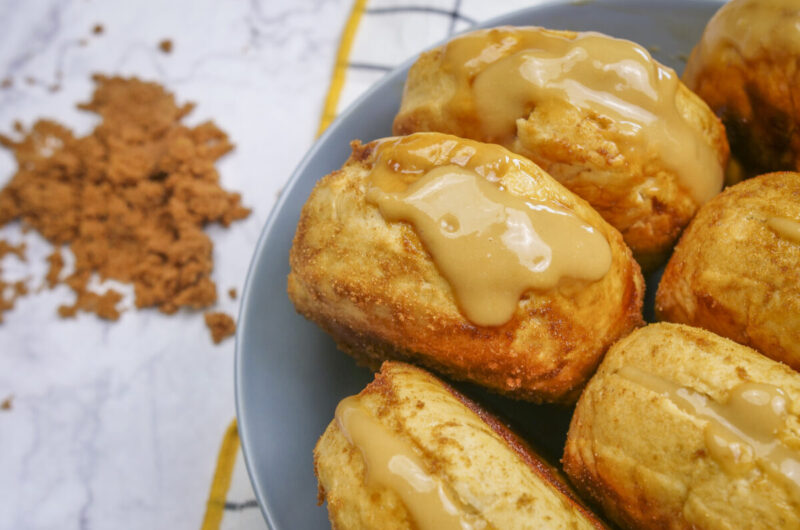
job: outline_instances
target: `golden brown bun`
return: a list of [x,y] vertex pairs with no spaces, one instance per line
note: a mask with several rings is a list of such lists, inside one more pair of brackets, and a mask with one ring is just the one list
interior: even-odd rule
[[[665,260],[674,243],[699,206],[665,162],[658,161],[645,165],[625,157],[608,127],[599,120],[570,105],[548,105],[535,107],[525,120],[517,121],[517,135],[505,147],[532,160],[569,189],[587,201],[613,226],[619,230],[636,258],[645,270],[653,268]],[[399,135],[422,131],[437,131],[482,141],[491,141],[473,120],[465,120],[448,112],[446,105],[456,90],[455,77],[442,69],[443,47],[424,52],[410,69],[400,109],[394,121],[393,133]],[[700,132],[717,154],[720,167],[726,167],[729,152],[724,128],[702,100],[680,83],[676,98],[676,104],[680,113],[691,126]],[[577,32],[545,30],[549,33],[574,38]]]
[[[365,180],[375,160],[377,142],[364,145],[355,142],[352,156],[342,167],[317,183],[302,211],[290,256],[289,295],[297,310],[331,334],[341,349],[375,369],[386,359],[413,361],[459,380],[472,381],[509,396],[534,401],[574,402],[608,347],[642,322],[643,278],[620,234],[606,222],[584,201],[572,194],[532,163],[521,158],[521,168],[507,173],[500,183],[518,182],[506,187],[535,200],[551,200],[572,211],[606,238],[613,254],[608,274],[596,282],[564,281],[555,289],[525,292],[511,320],[497,327],[482,327],[469,322],[458,309],[448,282],[442,277],[411,226],[400,222],[387,223],[376,207],[365,201]],[[431,133],[423,133],[474,145],[476,149],[494,149],[509,154],[503,148]]]
[[749,381],[766,383],[781,387],[791,401],[786,422],[780,436],[783,443],[795,451],[800,450],[800,375],[750,349],[700,329],[676,324],[660,323],[638,330],[612,347],[579,401],[572,420],[563,459],[564,468],[577,490],[600,503],[609,517],[625,528],[701,529],[706,528],[800,528],[800,504],[786,484],[757,468],[743,475],[725,471],[709,453],[704,432],[707,421],[682,410],[667,396],[625,377],[625,371],[634,368],[695,391],[717,402],[726,402],[732,388]]
[[[740,51],[741,42],[726,39],[718,27],[734,22],[744,4],[755,4],[754,0],[734,0],[719,10],[709,23],[699,44],[693,49],[682,78],[688,87],[698,94],[723,121],[730,144],[732,158],[730,182],[734,183],[742,178],[779,170],[800,170],[800,104],[800,71],[797,67],[798,55],[779,44],[745,54]],[[753,24],[745,18],[746,32],[794,33],[794,39],[800,38],[800,31],[795,27],[771,27]],[[771,38],[764,35],[749,35],[752,39]]]
[[[442,479],[457,494],[461,504],[496,529],[549,528],[606,528],[597,518],[577,501],[558,472],[550,466],[491,415],[425,371],[402,363],[386,362],[371,384],[359,394],[361,404],[393,434],[410,442],[421,456],[427,472]],[[320,500],[327,500],[332,527],[340,530],[363,529],[417,529],[398,493],[368,480],[363,456],[359,449],[349,443],[335,419],[329,425],[314,449],[315,471],[319,481]]]
[[702,207],[680,240],[663,274],[656,297],[656,314],[659,319],[701,327],[754,348],[768,356],[800,370],[800,245],[778,236],[767,224],[767,219],[774,216],[800,220],[800,173],[773,173],[745,181],[729,188]]

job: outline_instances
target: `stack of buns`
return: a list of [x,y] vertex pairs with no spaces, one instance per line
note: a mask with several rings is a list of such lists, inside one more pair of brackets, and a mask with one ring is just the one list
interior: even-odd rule
[[[626,528],[800,528],[800,373],[800,279],[800,180],[795,133],[793,66],[800,56],[800,2],[788,0],[733,0],[715,15],[689,61],[683,81],[637,44],[595,33],[504,27],[470,32],[423,54],[411,69],[391,137],[352,144],[352,154],[342,168],[320,179],[304,206],[290,254],[289,295],[299,313],[320,325],[356,361],[380,372],[361,394],[344,399],[314,451],[315,469],[333,528],[603,528],[610,523]],[[475,385],[516,400],[575,406],[561,464],[567,479],[497,418],[439,377]],[[654,303],[659,324],[645,325],[643,275],[668,261]]]

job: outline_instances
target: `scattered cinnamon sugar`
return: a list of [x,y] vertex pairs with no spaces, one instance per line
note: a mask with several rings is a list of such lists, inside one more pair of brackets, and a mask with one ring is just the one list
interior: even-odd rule
[[7,411],[11,410],[12,409],[13,399],[13,395],[10,395],[1,402],[0,403],[0,410]]
[[92,33],[96,35],[101,35],[104,31],[104,26],[101,24],[95,24],[92,29]]
[[211,333],[213,342],[217,344],[226,338],[234,334],[236,329],[235,322],[231,316],[222,312],[207,312],[205,315],[205,322]]
[[236,288],[231,288],[228,290],[228,294],[231,299],[234,300],[237,298],[237,292]]
[[7,311],[13,309],[17,299],[28,294],[28,289],[24,281],[7,282],[0,277],[0,323],[4,321],[3,314]]
[[54,287],[59,283],[59,279],[64,265],[64,260],[60,250],[57,248],[46,258],[50,266],[47,273],[46,278],[47,286],[52,289]]
[[47,286],[66,283],[77,295],[73,304],[59,307],[61,317],[71,317],[79,311],[92,312],[103,318],[116,320],[122,295],[112,288],[101,294],[87,289],[91,275],[133,284],[136,308],[155,307],[168,315],[183,307],[203,309],[217,301],[216,286],[210,277],[213,267],[211,241],[202,228],[214,221],[225,225],[248,216],[251,211],[241,205],[241,195],[221,189],[214,162],[233,148],[226,134],[209,121],[190,128],[180,122],[193,108],[192,104],[177,105],[173,95],[157,84],[130,78],[96,76],[96,89],[90,102],[78,106],[101,115],[102,121],[88,136],[78,137],[62,125],[50,120],[38,120],[29,131],[17,129],[24,136],[19,142],[0,134],[0,144],[14,151],[19,170],[0,192],[0,226],[17,219],[38,231],[56,247],[68,246],[75,258],[74,272],[60,280],[64,260],[58,247],[48,258]]
[[122,298],[122,294],[112,288],[100,294],[87,290],[85,284],[82,279],[71,276],[65,281],[77,294],[76,301],[71,305],[61,305],[58,309],[58,314],[63,318],[67,318],[74,317],[79,310],[95,313],[99,317],[109,320],[116,320],[120,317],[120,312],[116,307]]
[[[0,267],[0,323],[3,323],[3,312],[13,309],[15,303],[18,298],[27,294],[28,290],[24,281],[8,282],[3,279],[2,270]],[[0,240],[0,259],[9,254],[15,254],[20,261],[25,261],[25,244],[13,245],[4,240]]]
[[171,40],[169,39],[163,39],[159,44],[159,49],[164,53],[171,53],[171,52],[173,48],[173,44]]
[[25,261],[25,251],[26,247],[25,243],[21,243],[18,245],[12,245],[5,240],[0,240],[0,259],[9,254],[13,254],[17,256],[19,260]]

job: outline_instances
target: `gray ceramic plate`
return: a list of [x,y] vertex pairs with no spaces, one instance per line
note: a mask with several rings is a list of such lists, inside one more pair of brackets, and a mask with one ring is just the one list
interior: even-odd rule
[[[312,466],[312,448],[330,420],[340,398],[359,392],[372,376],[367,370],[357,367],[350,357],[337,350],[331,338],[296,313],[286,294],[286,278],[289,271],[288,254],[301,208],[318,178],[340,167],[349,155],[349,142],[353,139],[370,140],[391,134],[391,123],[399,105],[403,83],[413,58],[381,80],[347,110],[316,143],[294,173],[263,230],[248,273],[239,320],[236,353],[236,402],[242,446],[254,489],[264,515],[273,530],[329,529],[326,510],[317,506],[317,488]],[[712,1],[669,0],[603,0],[573,3],[553,2],[501,16],[482,25],[537,25],[559,29],[594,30],[639,42],[649,48],[657,59],[679,71],[706,23],[720,4]],[[518,432],[541,447],[547,458],[558,460],[571,411],[550,407],[521,404],[461,387],[505,417]],[[648,278],[648,286],[654,287],[658,276]],[[645,306],[652,307],[652,288]]]

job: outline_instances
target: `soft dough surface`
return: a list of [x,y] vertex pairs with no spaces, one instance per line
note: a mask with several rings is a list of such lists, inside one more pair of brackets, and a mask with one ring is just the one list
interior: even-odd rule
[[[520,158],[520,167],[502,176],[500,183],[513,193],[537,201],[551,201],[571,210],[606,237],[612,252],[612,264],[604,278],[594,282],[567,280],[550,290],[525,292],[510,322],[493,328],[474,325],[459,312],[450,287],[439,272],[411,226],[402,222],[387,223],[377,208],[365,200],[366,177],[375,161],[376,143],[361,145],[355,142],[353,155],[342,168],[320,180],[303,208],[290,256],[289,295],[298,311],[333,335],[340,348],[376,369],[384,359],[411,360],[460,380],[472,381],[509,396],[536,401],[573,402],[611,344],[642,323],[641,309],[644,283],[638,266],[618,231],[605,222],[586,202],[571,193],[534,164]],[[441,137],[497,151],[498,156],[515,156],[501,147],[436,134]]]
[[657,292],[656,311],[660,319],[701,327],[754,348],[766,355],[800,370],[800,244],[779,236],[766,222],[771,217],[800,220],[800,174],[786,172],[765,175],[739,183],[716,197],[701,209],[680,240],[665,270]]
[[[370,385],[359,395],[363,406],[395,435],[409,441],[423,457],[427,472],[445,480],[462,504],[488,524],[485,528],[504,529],[542,528],[555,529],[606,528],[599,520],[577,501],[558,473],[521,442],[494,418],[427,372],[402,363],[387,362]],[[341,530],[366,529],[417,529],[400,498],[395,492],[368,482],[362,453],[345,438],[334,419],[320,439],[314,451],[315,469],[320,484],[320,500],[327,500],[332,527]]]
[[621,375],[620,370],[632,367],[697,392],[716,402],[725,403],[733,387],[745,382],[766,383],[780,387],[790,399],[787,420],[778,437],[787,447],[800,452],[800,375],[750,349],[701,329],[675,324],[661,323],[638,330],[612,347],[579,401],[571,423],[563,460],[565,470],[578,490],[600,502],[609,517],[625,528],[715,529],[748,528],[800,528],[800,502],[787,486],[772,475],[754,469],[745,474],[727,473],[709,453],[704,432],[707,421],[682,410],[668,397]]
[[[553,102],[534,108],[528,115],[520,116],[516,123],[516,135],[505,147],[532,160],[572,191],[586,200],[611,224],[619,230],[643,267],[649,269],[663,261],[680,233],[699,206],[666,161],[655,158],[644,162],[626,158],[617,142],[618,137],[603,119],[571,105]],[[455,76],[442,68],[443,46],[423,53],[411,68],[405,86],[401,107],[394,121],[393,133],[402,134],[423,131],[437,131],[482,141],[492,141],[475,121],[450,111],[448,104],[456,90]],[[727,165],[729,150],[723,126],[707,105],[680,82],[675,102],[679,112],[690,126],[699,132],[716,153],[720,169]],[[543,30],[548,33],[574,39],[577,33],[566,31]]]

